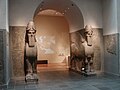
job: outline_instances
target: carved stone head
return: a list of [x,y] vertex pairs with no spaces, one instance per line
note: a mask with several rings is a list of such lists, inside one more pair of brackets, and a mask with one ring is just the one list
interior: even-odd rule
[[35,46],[36,38],[35,39],[36,31],[34,26],[34,22],[32,21],[31,21],[27,24],[26,31],[26,40],[28,43],[29,47],[34,47]]
[[88,25],[86,25],[85,28],[85,33],[87,44],[88,46],[92,46],[92,37],[93,33],[92,26]]
[[33,21],[29,21],[27,25],[27,29],[26,27],[27,30],[34,29],[35,29],[35,26]]

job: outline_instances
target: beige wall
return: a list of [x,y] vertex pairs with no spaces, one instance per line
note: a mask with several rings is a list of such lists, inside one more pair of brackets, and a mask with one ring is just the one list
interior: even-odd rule
[[[34,15],[36,9],[42,1],[43,0],[9,0],[9,8],[10,14],[9,12],[10,20],[10,26],[26,26],[26,24],[27,24],[29,20],[33,19],[33,15]],[[95,28],[102,28],[102,5],[101,0],[71,0],[72,1],[76,4],[82,13],[82,14],[84,18],[84,25],[91,25]],[[73,24],[77,22],[73,22],[73,23],[71,27],[73,27],[75,28],[70,31],[72,32],[82,29],[77,27],[76,28],[76,24]],[[74,15],[73,17],[70,18],[73,18],[72,20],[74,21],[74,17],[75,19]],[[63,9],[64,10],[67,8]],[[59,7],[58,5],[57,7]]]
[[104,29],[103,34],[106,35],[118,33],[118,31],[117,28],[118,30],[117,24],[117,20],[118,22],[117,17],[117,0],[103,0],[103,31]]
[[64,62],[66,58],[65,57],[69,55],[70,51],[69,40],[69,26],[65,18],[60,16],[39,16],[41,15],[37,16],[34,20],[37,32],[37,33],[36,37],[37,36],[38,45],[37,49],[38,47],[38,60],[48,60],[49,63],[59,63]]

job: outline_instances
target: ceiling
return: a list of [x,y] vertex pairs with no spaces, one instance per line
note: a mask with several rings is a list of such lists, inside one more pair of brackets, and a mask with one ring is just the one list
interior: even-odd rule
[[[84,28],[84,22],[82,14],[79,8],[70,0],[56,0],[58,1],[54,0],[43,0],[38,7],[35,12],[34,17],[37,15],[49,15],[58,16],[56,15],[60,16],[64,16],[67,20],[69,24],[70,32],[79,30],[83,28]],[[56,14],[57,13],[59,14]]]

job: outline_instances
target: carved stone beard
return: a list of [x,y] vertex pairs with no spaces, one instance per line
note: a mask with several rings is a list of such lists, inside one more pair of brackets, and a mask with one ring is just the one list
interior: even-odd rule
[[92,46],[92,40],[90,36],[87,36],[87,44],[88,46]]
[[35,37],[35,32],[36,34],[35,30],[28,30],[28,43],[29,47],[34,47],[35,45],[36,40]]
[[86,34],[87,44],[88,46],[92,46],[92,34],[93,32],[92,31],[88,31]]

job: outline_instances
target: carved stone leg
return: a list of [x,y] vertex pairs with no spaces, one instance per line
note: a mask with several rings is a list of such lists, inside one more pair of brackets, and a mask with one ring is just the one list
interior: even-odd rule
[[88,71],[88,59],[86,57],[85,62],[85,70]]
[[93,64],[93,59],[91,59],[90,62],[90,71],[93,72],[94,71]]
[[84,74],[88,76],[91,75],[96,75],[96,74],[93,69],[93,62],[92,57],[87,57],[85,61],[86,64],[85,69],[85,73]]
[[27,70],[26,68],[27,74],[29,73],[32,73],[32,67],[30,61],[27,59],[26,58],[27,68],[26,66]]
[[32,65],[33,69],[32,67],[33,73],[37,73],[37,60],[35,60]]

